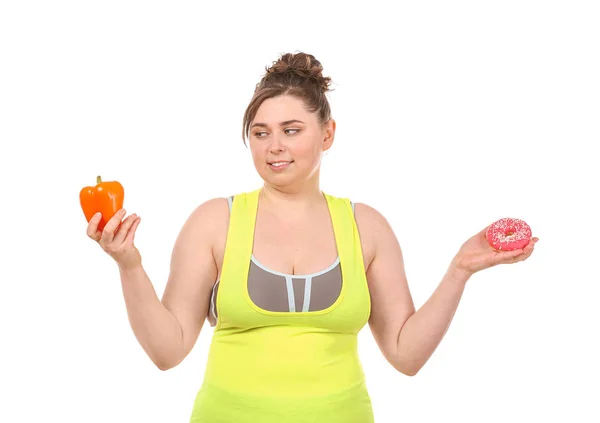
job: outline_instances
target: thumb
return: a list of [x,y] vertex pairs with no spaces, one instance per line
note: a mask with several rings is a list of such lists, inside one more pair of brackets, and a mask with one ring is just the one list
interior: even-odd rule
[[486,237],[486,233],[489,227],[489,225],[485,226],[478,234],[479,237],[484,237],[484,238]]

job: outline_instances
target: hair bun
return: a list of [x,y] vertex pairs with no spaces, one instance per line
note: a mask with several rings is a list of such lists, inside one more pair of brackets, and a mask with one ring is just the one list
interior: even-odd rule
[[325,93],[330,90],[331,78],[322,76],[323,66],[312,54],[301,53],[287,53],[281,56],[278,60],[273,62],[271,67],[266,68],[266,73],[263,78],[262,83],[276,79],[281,79],[285,80],[294,77],[308,80],[318,86],[321,92]]

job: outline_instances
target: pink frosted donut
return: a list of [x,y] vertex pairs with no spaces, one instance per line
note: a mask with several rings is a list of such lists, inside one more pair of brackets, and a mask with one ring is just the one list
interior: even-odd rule
[[513,218],[504,218],[495,222],[489,226],[486,232],[486,237],[489,244],[496,250],[511,251],[524,248],[530,241],[532,233],[530,226],[522,220]]

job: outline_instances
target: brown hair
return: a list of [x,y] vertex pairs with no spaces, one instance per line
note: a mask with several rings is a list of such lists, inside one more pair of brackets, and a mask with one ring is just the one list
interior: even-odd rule
[[267,69],[261,80],[256,86],[253,96],[244,114],[242,136],[244,143],[249,134],[249,127],[264,100],[282,95],[292,95],[303,101],[310,112],[317,112],[320,123],[324,124],[331,119],[331,110],[326,94],[330,90],[331,78],[322,76],[323,66],[313,55],[298,52],[284,54]]

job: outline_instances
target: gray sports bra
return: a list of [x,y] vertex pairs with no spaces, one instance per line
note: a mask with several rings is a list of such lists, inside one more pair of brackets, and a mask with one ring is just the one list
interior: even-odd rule
[[[339,256],[331,265],[321,271],[305,275],[293,275],[272,270],[261,264],[252,254],[250,265],[247,284],[250,298],[256,305],[265,310],[279,312],[301,312],[322,310],[331,306],[337,299],[340,294],[342,285],[342,279]],[[210,325],[215,327],[217,318],[216,300],[220,279],[213,286],[210,302]],[[228,198],[230,213],[233,200],[233,195]],[[351,201],[353,212],[355,206]]]

